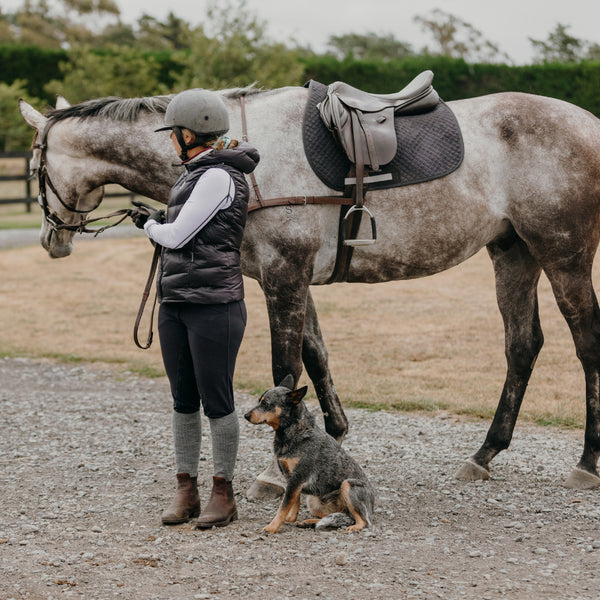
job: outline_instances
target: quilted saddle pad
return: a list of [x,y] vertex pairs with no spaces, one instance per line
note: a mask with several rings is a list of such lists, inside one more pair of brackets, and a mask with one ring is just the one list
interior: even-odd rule
[[[392,173],[392,180],[370,183],[368,189],[382,189],[420,183],[442,177],[454,171],[461,165],[464,154],[464,147],[460,128],[453,112],[444,102],[440,102],[432,111],[422,114],[395,116],[395,127],[398,144],[398,151],[390,163],[381,167],[377,173]],[[329,187],[337,191],[345,191],[344,179],[348,176],[352,164],[343,149],[322,121],[316,104],[326,97],[327,86],[312,80],[307,84],[309,95],[303,119],[303,144],[308,161],[316,175]]]

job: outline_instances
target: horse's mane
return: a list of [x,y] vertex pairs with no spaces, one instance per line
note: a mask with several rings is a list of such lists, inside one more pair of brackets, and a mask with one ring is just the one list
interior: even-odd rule
[[[71,118],[85,118],[102,117],[120,121],[134,122],[142,112],[164,113],[174,94],[148,97],[134,98],[107,97],[89,100],[64,108],[52,109],[46,113],[46,117],[55,121]],[[217,92],[230,99],[262,92],[262,90],[251,85],[243,88],[232,88]]]

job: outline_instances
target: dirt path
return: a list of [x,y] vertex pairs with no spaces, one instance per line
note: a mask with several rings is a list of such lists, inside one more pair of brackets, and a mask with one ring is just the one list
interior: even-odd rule
[[[166,380],[151,380],[84,367],[17,359],[0,359],[0,412],[3,430],[0,439],[0,599],[110,599],[296,598],[369,599],[374,598],[595,599],[599,598],[600,512],[598,491],[570,491],[559,485],[579,457],[582,433],[519,426],[512,448],[496,459],[492,481],[474,484],[459,483],[452,477],[462,460],[482,442],[487,423],[469,423],[444,414],[433,417],[348,410],[352,429],[344,445],[366,469],[379,495],[374,529],[351,536],[342,531],[320,533],[286,526],[275,537],[258,532],[273,517],[277,501],[261,504],[246,501],[243,493],[268,460],[273,435],[266,429],[241,422],[242,444],[235,482],[240,520],[231,527],[201,533],[186,526],[164,528],[158,519],[173,490],[169,422],[170,404]],[[239,415],[252,405],[253,397],[238,395]],[[201,480],[211,478],[210,460],[201,463]],[[211,447],[207,431],[203,449]]]

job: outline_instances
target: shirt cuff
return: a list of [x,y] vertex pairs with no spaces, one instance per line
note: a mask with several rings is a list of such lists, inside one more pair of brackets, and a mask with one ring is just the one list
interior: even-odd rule
[[157,221],[153,219],[148,219],[144,225],[144,230],[147,235],[150,236],[150,228],[154,225],[158,225]]

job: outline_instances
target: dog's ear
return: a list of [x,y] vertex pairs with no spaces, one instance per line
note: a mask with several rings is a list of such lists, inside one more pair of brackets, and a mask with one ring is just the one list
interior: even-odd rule
[[299,403],[303,398],[307,392],[308,386],[303,387],[292,391],[287,394],[287,399],[291,402],[295,404]]
[[281,382],[278,387],[285,387],[293,391],[295,382],[294,378],[292,374],[288,374]]

